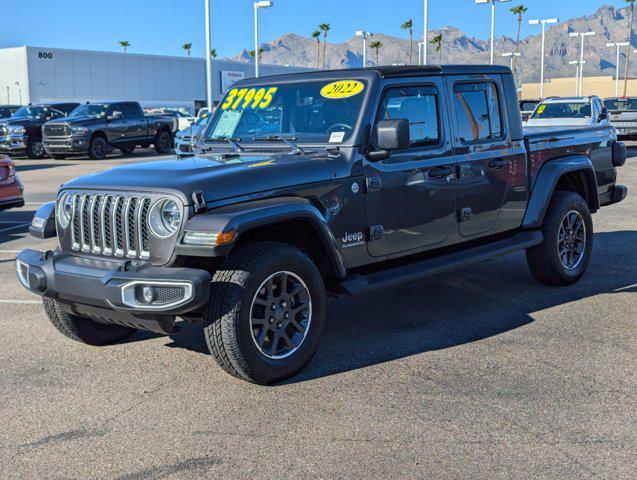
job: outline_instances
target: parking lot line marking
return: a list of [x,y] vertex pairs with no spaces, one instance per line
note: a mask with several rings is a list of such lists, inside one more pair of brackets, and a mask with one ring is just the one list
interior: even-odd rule
[[8,300],[0,299],[0,304],[40,304],[41,302],[42,301],[30,300]]
[[21,228],[26,227],[30,225],[30,223],[24,223],[26,224],[16,225],[15,226],[2,229],[0,229],[0,233]]
[[0,250],[0,254],[11,253],[19,253],[22,251],[20,250]]

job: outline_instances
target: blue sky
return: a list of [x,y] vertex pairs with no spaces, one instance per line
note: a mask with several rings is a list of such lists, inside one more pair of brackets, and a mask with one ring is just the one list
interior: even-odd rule
[[[140,53],[182,55],[181,45],[186,42],[193,42],[192,56],[204,56],[204,0],[7,0],[3,8],[3,19],[0,31],[0,47],[23,45],[114,51],[119,50],[118,40],[128,40],[132,45],[130,51]],[[415,31],[421,36],[423,0],[274,0],[275,6],[260,14],[260,41],[270,41],[284,33],[293,32],[307,36],[321,22],[330,23],[332,27],[327,40],[342,41],[352,37],[355,30],[362,28],[368,31],[400,36],[405,34],[400,28],[400,24],[409,17],[413,18]],[[252,49],[253,39],[253,0],[212,0],[212,18],[213,44],[221,56],[232,56],[244,48]],[[624,0],[513,0],[509,3],[497,4],[496,34],[515,35],[516,22],[514,16],[507,10],[512,6],[521,3],[528,7],[527,17],[558,17],[562,20],[578,16],[589,15],[605,3],[620,7],[625,5]],[[448,25],[456,27],[471,35],[484,39],[488,39],[490,8],[486,5],[475,5],[473,0],[429,0],[431,30]],[[523,35],[537,33],[538,29],[523,25]]]

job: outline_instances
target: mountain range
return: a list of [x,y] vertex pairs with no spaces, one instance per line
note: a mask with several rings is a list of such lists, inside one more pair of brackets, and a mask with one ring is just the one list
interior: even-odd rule
[[[545,78],[575,76],[575,66],[569,65],[569,61],[579,60],[580,48],[580,38],[569,37],[570,32],[596,31],[596,36],[586,38],[584,57],[586,61],[584,75],[615,75],[616,53],[615,48],[606,47],[606,43],[626,41],[629,18],[629,7],[618,9],[610,5],[604,5],[591,15],[567,20],[551,27],[547,26],[545,42]],[[433,45],[428,46],[429,63],[458,64],[489,62],[489,41],[469,36],[450,25],[430,32],[430,41],[435,35],[442,34],[442,46],[439,59]],[[272,41],[261,45],[263,52],[260,58],[262,63],[300,66],[317,68],[317,40],[293,33],[287,33]],[[516,73],[521,82],[538,82],[540,77],[541,33],[520,39]],[[328,34],[325,68],[336,69],[362,66],[362,41],[358,36],[341,43],[330,43]],[[409,63],[409,39],[375,33],[372,39],[382,42],[378,62],[383,65]],[[500,35],[495,40],[496,63],[509,65],[510,58],[502,57],[502,53],[515,51],[515,39]],[[251,62],[252,58],[247,50],[243,50],[233,58],[240,61]],[[375,65],[375,52],[370,48],[368,40],[367,65]],[[623,76],[626,51],[624,47],[620,57],[620,71]],[[417,40],[414,35],[413,63],[418,63]],[[630,75],[637,73],[637,61],[631,63]],[[631,49],[637,43],[633,34]]]

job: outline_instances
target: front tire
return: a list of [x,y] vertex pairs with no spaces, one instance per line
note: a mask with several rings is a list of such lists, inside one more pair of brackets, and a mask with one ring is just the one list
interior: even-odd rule
[[326,297],[323,279],[319,271],[307,255],[294,246],[275,242],[259,242],[241,248],[228,257],[213,277],[211,297],[204,311],[204,333],[209,350],[221,367],[230,374],[258,384],[270,384],[294,375],[304,368],[311,359],[317,349],[323,329],[326,306]]
[[166,154],[170,152],[172,148],[172,137],[170,133],[165,130],[161,130],[163,131],[158,132],[155,138],[154,143],[154,147],[156,152],[160,154]]
[[88,153],[90,158],[94,160],[101,160],[107,157],[108,149],[108,143],[104,138],[100,136],[92,137],[89,147]]
[[46,154],[43,144],[41,139],[33,139],[29,138],[27,146],[27,150],[26,152],[29,159],[41,159],[45,158]]
[[527,261],[532,274],[541,283],[551,286],[564,286],[574,284],[584,273],[590,260],[593,241],[593,227],[591,215],[586,202],[581,196],[573,192],[563,191],[556,191],[552,198],[543,221],[542,230],[544,241],[540,244],[526,250]]
[[137,330],[129,327],[113,324],[102,324],[89,319],[77,316],[64,311],[60,308],[56,301],[45,297],[43,300],[44,309],[50,321],[57,330],[68,338],[79,342],[97,346],[115,343],[123,340],[133,335]]

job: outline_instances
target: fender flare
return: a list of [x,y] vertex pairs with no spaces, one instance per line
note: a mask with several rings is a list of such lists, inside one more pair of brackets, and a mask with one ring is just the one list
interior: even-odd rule
[[545,214],[559,179],[567,173],[579,172],[583,173],[589,195],[587,202],[592,211],[600,209],[595,171],[591,159],[583,155],[573,155],[552,160],[542,166],[535,180],[522,225],[523,228],[537,228],[541,226]]
[[[337,247],[338,243],[321,212],[309,201],[302,198],[285,197],[273,199],[256,200],[214,209],[196,215],[188,221],[176,246],[176,254],[187,256],[223,256],[229,254],[241,235],[255,228],[272,224],[297,220],[308,222],[316,233],[318,238],[328,255],[331,267],[337,277],[342,278],[346,276],[346,269],[344,260]],[[233,242],[227,245],[212,247],[197,247],[181,244],[185,231],[224,232],[237,232]]]

